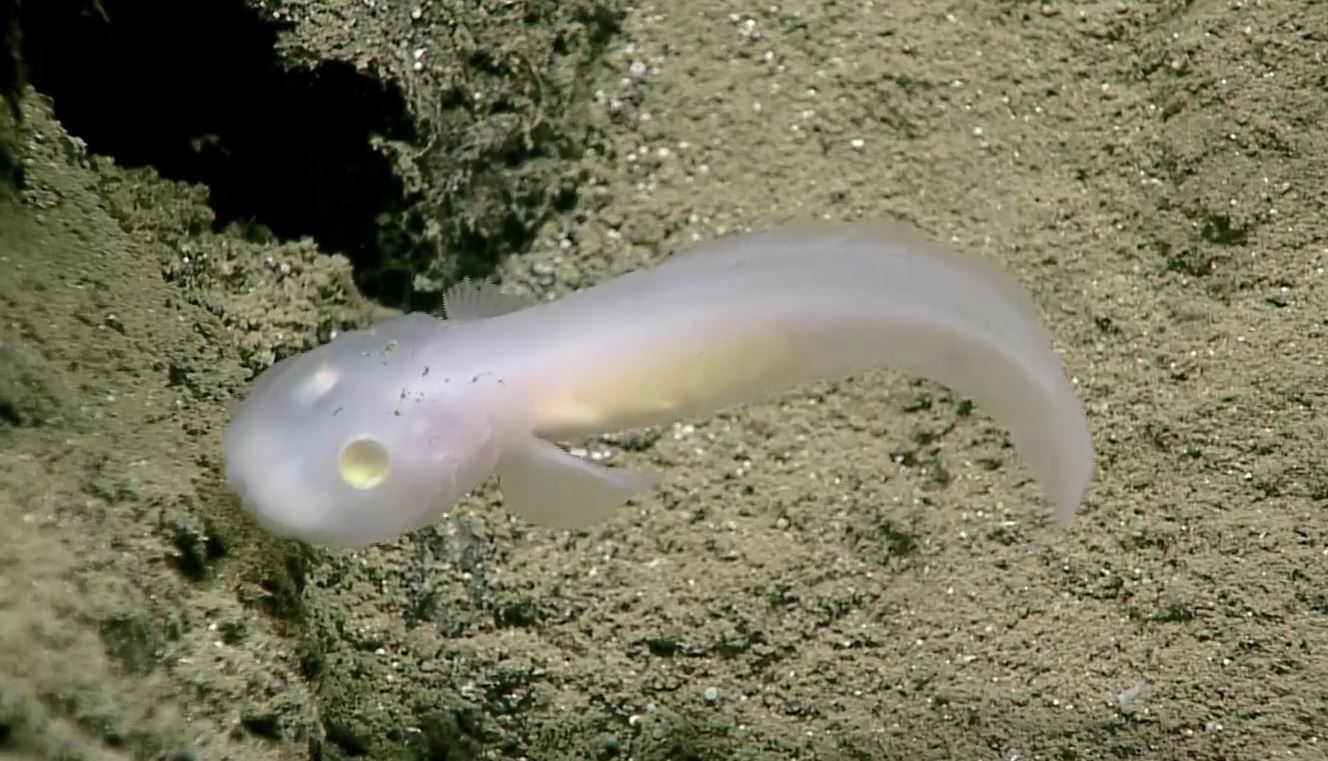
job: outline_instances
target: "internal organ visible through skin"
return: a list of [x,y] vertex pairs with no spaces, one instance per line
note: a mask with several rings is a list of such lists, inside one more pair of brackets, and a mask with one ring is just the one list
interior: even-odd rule
[[775,322],[753,323],[724,326],[719,335],[695,335],[692,340],[676,338],[661,345],[645,342],[630,360],[617,355],[599,363],[592,357],[570,383],[553,382],[538,404],[536,434],[555,440],[580,438],[606,432],[649,426],[705,413],[721,400],[746,398],[752,389],[762,389],[783,378],[796,376],[803,357],[791,333]]

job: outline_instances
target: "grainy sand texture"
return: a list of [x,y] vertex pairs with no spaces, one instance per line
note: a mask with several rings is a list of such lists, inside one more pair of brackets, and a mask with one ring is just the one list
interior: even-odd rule
[[[1,108],[0,299],[0,757],[27,759],[371,760],[557,759],[1243,760],[1323,758],[1328,752],[1328,491],[1325,468],[1328,156],[1328,5],[1305,2],[904,2],[529,0],[5,1],[0,79],[17,109]],[[705,420],[583,443],[618,464],[659,473],[661,486],[602,526],[576,534],[539,530],[509,517],[489,485],[432,528],[362,552],[332,551],[271,538],[245,515],[220,476],[220,439],[232,403],[271,362],[387,313],[437,307],[441,290],[461,276],[491,276],[514,294],[558,295],[660,260],[696,241],[803,217],[907,219],[938,239],[999,261],[1032,291],[1090,414],[1099,471],[1077,523],[1062,531],[1001,430],[946,389],[886,371],[801,389]]]

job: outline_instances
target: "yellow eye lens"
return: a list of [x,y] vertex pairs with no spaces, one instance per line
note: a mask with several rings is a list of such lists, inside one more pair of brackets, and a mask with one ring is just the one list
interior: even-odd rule
[[387,448],[373,439],[361,438],[352,440],[342,447],[337,460],[338,472],[344,483],[354,488],[364,490],[376,487],[386,479],[389,470],[390,460]]

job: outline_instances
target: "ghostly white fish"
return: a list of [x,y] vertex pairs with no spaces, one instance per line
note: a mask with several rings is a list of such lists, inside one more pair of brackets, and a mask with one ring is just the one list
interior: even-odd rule
[[892,368],[939,382],[967,397],[1004,427],[1065,521],[1071,520],[1092,477],[1093,448],[1085,416],[1027,292],[993,262],[944,250],[908,228],[882,224],[794,224],[763,233],[730,236],[555,301],[531,305],[487,285],[464,283],[447,292],[445,320],[417,313],[394,318],[278,363],[260,377],[224,436],[226,478],[260,522],[275,533],[317,543],[355,547],[386,541],[435,521],[464,495],[496,472],[507,509],[537,524],[565,529],[593,525],[654,482],[652,477],[590,463],[559,448],[554,442],[697,417],[820,379],[834,379],[874,368]]

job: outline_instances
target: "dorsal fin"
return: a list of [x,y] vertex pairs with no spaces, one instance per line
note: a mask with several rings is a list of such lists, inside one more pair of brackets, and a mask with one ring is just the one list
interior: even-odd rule
[[532,304],[523,297],[502,293],[495,284],[466,278],[452,285],[443,293],[443,308],[446,319],[455,322],[463,322],[483,319],[521,310]]

